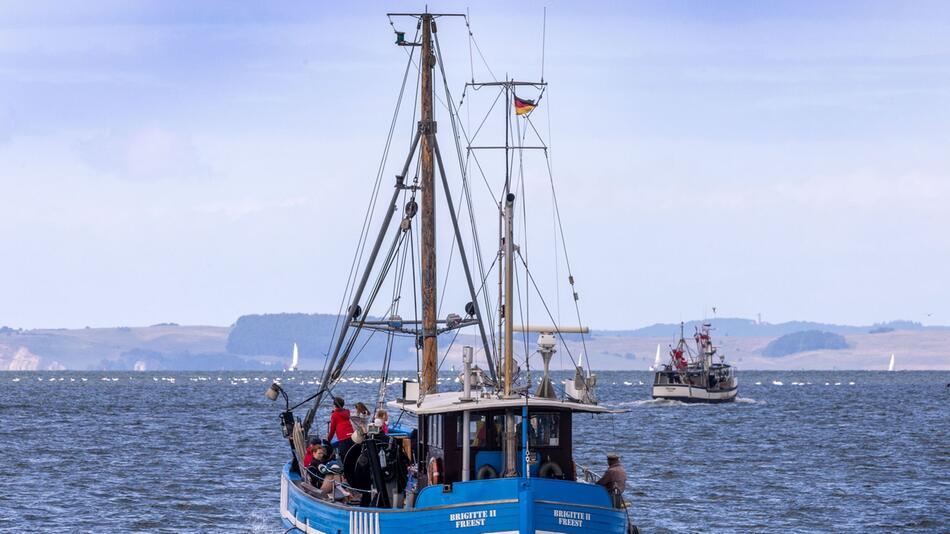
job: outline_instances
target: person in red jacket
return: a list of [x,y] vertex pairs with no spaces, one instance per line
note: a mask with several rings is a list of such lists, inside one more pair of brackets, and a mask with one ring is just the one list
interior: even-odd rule
[[339,397],[334,397],[334,409],[331,415],[328,437],[332,439],[335,436],[337,440],[337,449],[340,459],[344,460],[347,452],[353,444],[351,437],[354,431],[350,418],[350,411],[344,408],[345,402],[343,398]]

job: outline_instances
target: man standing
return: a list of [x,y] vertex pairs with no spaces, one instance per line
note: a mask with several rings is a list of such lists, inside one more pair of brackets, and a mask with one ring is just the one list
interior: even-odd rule
[[627,475],[623,467],[620,463],[620,458],[618,454],[614,453],[607,454],[608,468],[597,484],[605,487],[612,498],[615,507],[620,508],[624,505],[622,496],[626,486]]

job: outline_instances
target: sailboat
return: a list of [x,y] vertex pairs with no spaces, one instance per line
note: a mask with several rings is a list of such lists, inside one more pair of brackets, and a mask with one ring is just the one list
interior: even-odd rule
[[[423,13],[389,13],[390,21],[409,17],[417,30],[414,38],[396,30],[396,43],[409,56],[402,90],[414,65],[418,71],[418,117],[404,164],[396,176],[392,196],[372,205],[385,209],[381,216],[367,218],[358,251],[363,251],[345,288],[340,321],[316,393],[294,405],[278,382],[265,392],[272,401],[283,396],[285,406],[279,417],[283,439],[290,445],[290,456],[280,473],[280,515],[289,532],[328,534],[449,533],[636,533],[621,493],[593,483],[595,475],[575,462],[572,434],[574,414],[596,415],[610,412],[595,399],[596,376],[578,364],[569,394],[559,396],[550,378],[549,363],[559,349],[575,360],[563,334],[580,334],[582,343],[588,327],[561,324],[547,311],[546,323],[531,323],[523,304],[530,289],[541,293],[516,239],[519,193],[516,158],[530,148],[540,149],[547,160],[547,146],[527,147],[518,131],[528,132],[530,113],[544,94],[547,83],[509,80],[466,83],[463,97],[493,92],[505,121],[505,143],[478,147],[461,127],[445,73],[435,20],[466,15]],[[307,445],[334,437],[317,420],[327,416],[326,401],[372,335],[385,339],[377,404],[391,413],[388,430],[370,423],[349,448],[337,447],[332,460],[321,464],[305,455]],[[476,218],[463,155],[491,148],[505,151],[504,183],[491,194],[493,216],[484,222]],[[475,346],[462,346],[461,391],[439,390],[440,341],[448,338],[447,356],[461,329],[474,329]],[[402,381],[400,394],[390,400],[387,386],[394,338],[414,338],[419,367],[417,378]],[[467,296],[464,312],[439,315],[438,291],[449,291],[435,267],[453,263],[465,274],[455,290]],[[461,201],[456,204],[436,133],[451,132],[459,163]],[[436,213],[447,213],[452,247],[441,264],[436,262]],[[445,97],[438,99],[448,113],[448,127],[434,120],[433,84],[438,72],[444,83]],[[483,260],[477,231],[497,231],[498,249],[491,262]],[[528,357],[539,353],[544,372],[535,391]],[[577,292],[568,262],[567,272],[580,324]],[[460,206],[466,206],[470,238],[464,236]],[[493,306],[489,278],[497,269],[497,295]],[[303,419],[293,411],[310,403]],[[484,359],[485,371],[475,361],[476,355]],[[536,351],[528,348],[529,338],[536,340]],[[371,228],[380,225],[374,241]],[[440,195],[446,203],[436,210]],[[520,98],[531,92],[535,99]]]
[[895,355],[892,353],[890,357],[888,368],[888,371],[895,371]]
[[292,372],[297,371],[298,366],[299,356],[298,347],[296,343],[294,343],[292,353],[292,362],[290,368],[287,370]]
[[649,371],[655,371],[660,368],[661,362],[661,346],[662,345],[658,344],[656,349],[655,358],[653,365],[649,367]]
[[[712,325],[708,322],[697,328],[694,336],[696,351],[691,350],[685,338],[683,322],[681,325],[680,339],[670,352],[670,362],[655,372],[654,382],[652,395],[654,399],[663,399],[694,403],[717,403],[734,401],[737,395],[738,383],[733,367],[725,362],[724,356],[718,352],[718,348],[713,344],[711,335]],[[715,363],[714,358],[718,353],[719,361]]]

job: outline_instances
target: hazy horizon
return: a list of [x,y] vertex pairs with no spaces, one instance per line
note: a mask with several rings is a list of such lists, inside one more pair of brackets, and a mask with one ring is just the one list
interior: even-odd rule
[[[239,317],[235,317],[232,321],[225,323],[185,323],[171,319],[148,324],[104,324],[96,325],[90,324],[77,327],[66,327],[54,325],[50,325],[35,327],[23,327],[11,324],[0,324],[0,327],[19,328],[26,330],[74,330],[87,329],[145,328],[175,325],[176,326],[226,328],[232,327]],[[886,325],[907,320],[901,318],[889,319],[872,323],[840,322],[824,322],[807,319],[792,319],[785,321],[768,321],[763,318],[760,325],[780,325],[790,323],[810,323],[853,328],[871,327],[881,325]],[[608,332],[624,332],[650,328],[655,326],[678,325],[680,321],[655,321],[650,323],[625,325],[618,328],[592,328],[591,331]],[[686,324],[707,321],[715,325],[717,321],[749,321],[756,323],[757,319],[753,317],[709,317],[705,318],[686,318],[681,321]],[[250,313],[244,315],[272,315],[291,314],[334,315],[329,312],[279,312]],[[950,325],[932,323],[928,324],[918,322],[922,327],[950,328]]]
[[[548,6],[544,76],[552,88],[535,112],[538,125],[550,126],[555,180],[584,321],[597,330],[617,330],[719,314],[777,323],[795,320],[861,325],[900,319],[931,325],[950,324],[950,232],[950,5],[939,2],[717,2],[484,3],[471,6],[472,31],[493,72],[524,78],[540,77],[542,7]],[[425,3],[267,3],[107,2],[8,2],[0,17],[0,251],[0,325],[27,328],[83,328],[163,323],[227,325],[246,313],[337,311],[407,57],[394,43],[386,11],[422,9]],[[456,100],[465,81],[489,76],[477,56],[471,67],[464,23],[446,19],[438,27]],[[542,260],[552,219],[534,204],[528,209],[546,225],[530,237],[533,257]],[[460,3],[428,2],[431,11],[465,11]],[[384,175],[391,177],[403,156],[395,147]],[[394,146],[404,148],[411,121],[407,116]],[[452,293],[449,312],[465,303]],[[443,126],[444,152],[452,145]],[[411,34],[412,23],[395,21]]]

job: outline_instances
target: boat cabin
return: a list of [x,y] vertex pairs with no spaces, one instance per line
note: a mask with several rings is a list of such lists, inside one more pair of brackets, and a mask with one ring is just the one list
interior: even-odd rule
[[[426,395],[421,403],[403,400],[389,402],[391,408],[403,410],[418,417],[418,430],[415,454],[417,463],[431,471],[434,466],[439,472],[438,483],[445,484],[467,480],[478,480],[504,476],[504,432],[506,415],[513,415],[517,432],[516,473],[521,476],[525,465],[524,432],[527,431],[527,445],[532,457],[528,464],[529,476],[574,481],[576,477],[572,446],[572,419],[574,412],[601,413],[610,411],[603,407],[562,400],[536,397],[505,399],[494,397],[461,400],[459,391]],[[464,476],[464,424],[466,411],[468,415],[469,464],[467,476]]]
[[712,388],[723,387],[734,387],[735,370],[730,365],[715,363],[707,370],[701,366],[691,366],[681,370],[673,369],[668,365],[655,373],[654,386],[681,385],[688,385],[694,387]]

